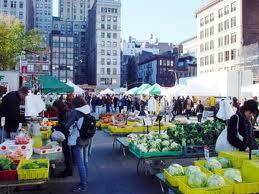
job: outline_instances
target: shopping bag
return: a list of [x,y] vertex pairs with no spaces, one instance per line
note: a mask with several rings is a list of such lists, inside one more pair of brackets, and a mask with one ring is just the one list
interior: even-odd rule
[[53,141],[62,142],[66,139],[64,134],[62,132],[58,131],[55,131],[53,132],[51,137]]

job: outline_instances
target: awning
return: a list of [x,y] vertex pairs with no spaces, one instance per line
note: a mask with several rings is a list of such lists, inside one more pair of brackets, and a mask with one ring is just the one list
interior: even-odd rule
[[145,90],[150,87],[152,86],[149,84],[142,84],[134,93],[134,95],[142,95]]
[[114,95],[115,93],[115,92],[108,88],[100,92],[101,95],[108,95],[106,94],[110,95]]
[[155,84],[148,88],[143,91],[143,94],[148,95],[160,95],[161,94],[162,86],[160,86],[160,85],[156,83],[157,84]]
[[126,95],[133,95],[138,88],[139,87],[135,87],[129,90],[124,93]]
[[74,88],[74,92],[73,93],[77,95],[83,95],[85,92],[83,89],[73,83],[74,82],[68,81],[66,84],[71,87]]

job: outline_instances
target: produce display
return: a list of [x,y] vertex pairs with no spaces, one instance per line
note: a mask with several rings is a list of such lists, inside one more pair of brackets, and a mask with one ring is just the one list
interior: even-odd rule
[[20,168],[25,169],[34,169],[47,168],[48,166],[48,164],[39,162],[40,161],[33,161],[29,163],[27,163]]
[[17,164],[15,163],[11,160],[7,158],[0,158],[0,171],[11,170],[15,170],[17,168]]
[[209,171],[213,171],[217,170],[222,169],[222,166],[220,162],[215,158],[209,158],[211,159],[207,160],[205,165],[206,169],[211,170]]
[[238,169],[234,169],[230,168],[231,169],[227,169],[224,174],[224,177],[234,182],[240,183],[242,182],[242,178],[241,173]]
[[20,145],[24,144],[28,144],[30,141],[30,137],[24,133],[19,133],[15,138],[15,144]]
[[201,172],[197,172],[193,174],[191,174],[188,178],[188,185],[193,188],[197,188],[206,187],[207,185],[207,177],[205,173]]
[[7,158],[10,158],[12,160],[20,160],[26,158],[26,156],[24,152],[22,150],[18,149],[18,150],[12,152],[11,150],[10,152],[6,154]]
[[167,134],[171,137],[169,138],[173,139],[177,142],[183,142],[184,139],[185,141],[187,146],[190,145],[215,145],[217,139],[219,135],[224,128],[225,124],[219,121],[209,121],[209,120],[202,123],[182,124],[180,124],[176,123],[175,127],[168,127],[167,130]]
[[216,174],[212,175],[208,178],[207,182],[207,186],[210,187],[221,187],[225,185],[225,181],[224,178],[218,175],[214,175]]

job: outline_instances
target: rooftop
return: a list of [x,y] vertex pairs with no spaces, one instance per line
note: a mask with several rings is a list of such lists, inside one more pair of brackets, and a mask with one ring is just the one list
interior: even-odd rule
[[195,13],[195,17],[197,17],[197,15],[213,6],[218,3],[224,0],[209,0],[209,1],[198,9]]

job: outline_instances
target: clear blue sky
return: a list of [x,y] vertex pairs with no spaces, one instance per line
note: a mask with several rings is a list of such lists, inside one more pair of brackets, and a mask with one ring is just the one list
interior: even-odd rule
[[[147,39],[149,34],[152,33],[161,41],[176,43],[180,42],[192,36],[196,35],[196,21],[194,15],[195,10],[200,6],[209,0],[122,0],[122,39],[128,39],[129,34],[140,40],[144,40]],[[57,13],[57,3],[54,7],[54,13]],[[54,5],[56,2],[58,0],[54,0]]]

